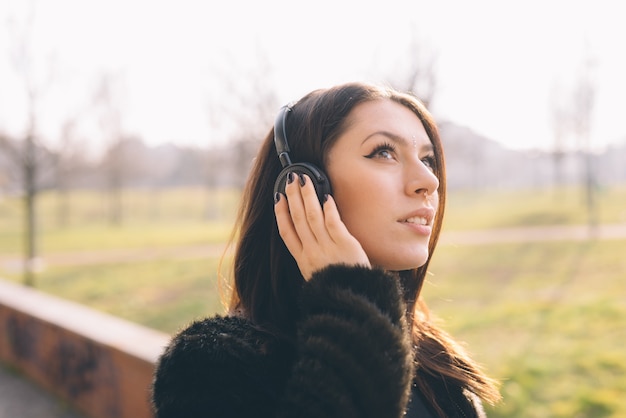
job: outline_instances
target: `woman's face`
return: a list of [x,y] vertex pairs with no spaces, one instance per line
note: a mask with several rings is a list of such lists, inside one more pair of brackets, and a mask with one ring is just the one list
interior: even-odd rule
[[373,266],[396,271],[417,268],[427,261],[429,240],[438,203],[437,191],[439,183],[433,172],[434,156],[432,144],[419,118],[408,108],[390,100],[384,99],[358,104],[348,116],[347,130],[338,138],[329,151],[326,168],[341,217],[348,229],[362,245]]

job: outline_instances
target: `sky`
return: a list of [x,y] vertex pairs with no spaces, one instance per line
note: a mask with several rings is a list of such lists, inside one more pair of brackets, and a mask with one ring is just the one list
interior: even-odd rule
[[[93,114],[96,87],[105,73],[117,81],[116,100],[123,132],[140,137],[151,146],[170,141],[188,145],[209,146],[229,137],[222,130],[228,123],[208,114],[213,105],[228,102],[241,121],[247,108],[232,98],[257,81],[276,91],[280,103],[292,102],[311,90],[349,81],[380,81],[407,66],[409,46],[414,38],[429,56],[436,56],[437,86],[430,109],[438,121],[450,120],[513,149],[550,149],[554,141],[553,104],[571,105],[573,91],[584,70],[594,90],[588,139],[595,150],[626,141],[626,47],[626,27],[618,0],[529,0],[525,1],[467,0],[391,0],[371,2],[364,0],[319,0],[315,2],[235,0],[229,1],[175,0],[0,0],[0,131],[16,136],[25,130],[28,110],[22,74],[27,68],[37,90],[38,125],[41,136],[54,143],[65,120]],[[27,38],[22,33],[31,33],[27,51],[29,65],[20,67],[15,55],[16,40]],[[85,141],[97,142],[103,129],[93,118],[82,127]],[[34,10],[30,32],[24,32],[27,10]],[[573,135],[566,139],[573,145],[577,140]]]

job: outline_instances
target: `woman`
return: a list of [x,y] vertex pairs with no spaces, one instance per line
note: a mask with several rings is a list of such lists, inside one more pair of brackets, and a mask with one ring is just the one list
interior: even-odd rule
[[[413,97],[385,88],[359,82],[312,92],[287,109],[263,143],[247,183],[238,219],[238,239],[234,260],[234,286],[229,315],[197,321],[177,335],[161,357],[155,375],[153,401],[158,418],[175,417],[484,417],[480,399],[493,403],[500,397],[494,384],[447,334],[431,323],[425,305],[418,298],[440,231],[445,204],[445,172],[442,148],[435,123],[422,104]],[[299,161],[325,169],[333,194],[314,189],[315,173],[297,169]],[[274,180],[281,172],[281,162],[288,167],[277,193],[273,193]]]

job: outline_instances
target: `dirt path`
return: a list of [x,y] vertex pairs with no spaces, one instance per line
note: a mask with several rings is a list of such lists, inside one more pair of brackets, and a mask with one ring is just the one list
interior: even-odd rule
[[443,231],[440,240],[440,244],[445,245],[481,245],[501,243],[528,242],[551,241],[580,241],[592,239],[600,240],[619,239],[626,239],[626,223],[621,224],[611,224],[599,225],[594,228],[585,225],[575,226],[550,226],[515,228],[469,231]]
[[[454,245],[459,246],[504,243],[550,241],[580,241],[590,239],[604,240],[615,239],[626,239],[626,223],[624,224],[600,225],[593,229],[586,226],[557,226],[514,228],[470,231],[443,231],[440,240],[440,245]],[[117,249],[97,251],[77,251],[47,254],[41,259],[36,261],[41,268],[48,266],[72,266],[132,262],[147,261],[161,259],[191,259],[221,256],[225,248],[224,244],[164,248]],[[0,255],[0,270],[11,271],[19,271],[22,265],[22,261],[18,253],[9,255]]]
[[[225,249],[225,244],[216,244],[212,245],[203,245],[176,247],[114,249],[64,252],[47,254],[35,261],[36,268],[41,269],[47,266],[74,266],[149,261],[153,260],[166,259],[172,260],[220,257]],[[23,262],[19,255],[14,254],[7,256],[0,255],[0,271],[4,270],[13,272],[21,269]]]

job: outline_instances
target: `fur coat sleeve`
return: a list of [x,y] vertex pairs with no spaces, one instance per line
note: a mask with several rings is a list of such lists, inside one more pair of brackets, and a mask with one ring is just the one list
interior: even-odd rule
[[153,401],[157,417],[282,417],[324,418],[343,417],[402,417],[408,400],[413,372],[413,359],[410,340],[404,316],[405,308],[397,281],[393,275],[377,270],[335,265],[318,272],[302,289],[295,348],[291,348],[268,335],[245,319],[230,317],[217,317],[196,322],[173,338],[157,365],[153,390]]

